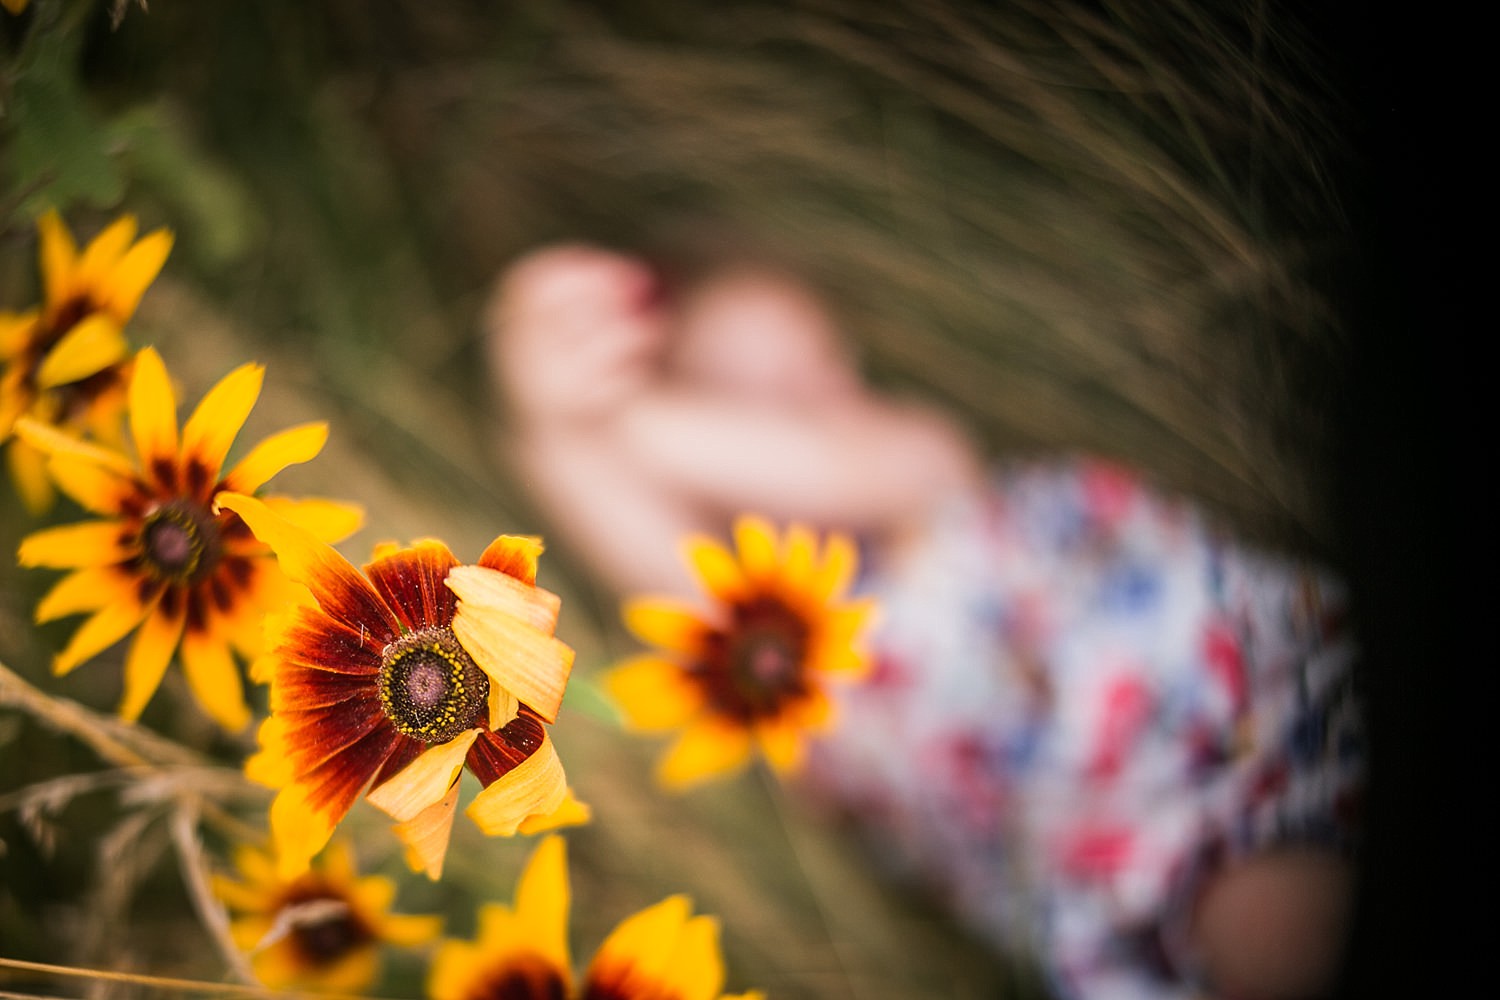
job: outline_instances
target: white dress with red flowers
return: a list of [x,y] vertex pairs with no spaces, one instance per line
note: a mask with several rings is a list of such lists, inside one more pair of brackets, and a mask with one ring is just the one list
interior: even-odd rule
[[1195,889],[1212,867],[1261,847],[1292,842],[1352,847],[1363,766],[1363,747],[1342,589],[1319,570],[1244,549],[1216,533],[1193,506],[1164,500],[1116,465],[1083,461],[1002,469],[984,498],[953,503],[935,522],[926,543],[896,571],[871,558],[861,587],[882,601],[871,680],[841,692],[839,726],[814,750],[811,786],[856,818],[898,870],[937,889],[964,919],[1003,946],[1035,955],[1060,996],[1090,999],[1189,997],[1193,973],[1182,940]]

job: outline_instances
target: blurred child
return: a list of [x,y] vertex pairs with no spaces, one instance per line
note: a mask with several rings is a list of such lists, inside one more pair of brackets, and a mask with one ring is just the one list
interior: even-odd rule
[[1155,495],[1125,469],[1089,459],[986,468],[963,430],[938,412],[877,393],[860,381],[843,334],[822,302],[796,278],[761,264],[727,265],[669,296],[645,262],[585,245],[546,247],[505,274],[485,319],[494,369],[508,407],[513,462],[561,537],[619,594],[694,592],[679,546],[694,531],[722,536],[739,512],[851,533],[862,549],[861,588],[882,601],[872,679],[840,694],[840,725],[815,748],[806,784],[857,821],[899,870],[937,889],[965,919],[1005,947],[1032,949],[1062,997],[1313,997],[1333,987],[1351,893],[1348,852],[1361,766],[1339,587],[1318,572],[1236,546],[1189,505]]

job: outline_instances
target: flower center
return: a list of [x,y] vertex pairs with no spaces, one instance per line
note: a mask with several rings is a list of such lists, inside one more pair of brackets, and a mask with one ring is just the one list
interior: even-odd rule
[[290,936],[297,950],[309,965],[326,967],[372,939],[371,931],[355,915],[345,899],[337,896],[322,896],[300,900],[286,911],[291,927]]
[[709,688],[710,696],[721,708],[747,718],[775,715],[786,701],[804,692],[807,683],[804,674],[808,628],[802,617],[776,599],[762,598],[735,608],[733,625],[721,634],[716,650],[708,656],[699,680]]
[[446,742],[476,724],[477,717],[485,709],[489,691],[489,679],[458,642],[450,627],[424,629],[407,635],[388,645],[384,651],[379,680],[381,704],[385,714],[400,732],[430,744]]
[[149,573],[158,580],[180,583],[191,582],[207,574],[217,562],[219,536],[212,515],[200,506],[186,501],[178,500],[159,506],[146,516],[139,537],[141,556]]

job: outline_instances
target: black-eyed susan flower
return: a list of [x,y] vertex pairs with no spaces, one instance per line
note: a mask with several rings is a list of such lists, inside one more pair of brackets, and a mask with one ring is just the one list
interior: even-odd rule
[[439,948],[429,974],[428,995],[432,1000],[564,1000],[573,996],[581,1000],[758,1000],[759,992],[731,996],[719,994],[725,977],[717,920],[705,915],[692,916],[689,899],[675,895],[624,920],[608,935],[579,982],[575,984],[567,942],[570,896],[565,843],[561,837],[549,836],[535,849],[518,882],[514,905],[490,904],[480,908],[477,937],[474,941],[446,940]]
[[253,778],[279,789],[269,818],[283,868],[290,873],[306,865],[361,794],[393,817],[413,868],[439,878],[458,800],[460,775],[466,766],[484,786],[465,813],[487,834],[504,835],[587,819],[586,812],[568,793],[563,768],[544,724],[555,721],[571,670],[574,652],[554,636],[560,600],[534,583],[541,544],[536,538],[501,535],[473,565],[461,565],[443,543],[427,539],[408,548],[380,545],[362,574],[333,549],[252,498],[224,493],[219,503],[240,516],[276,552],[287,575],[305,586],[311,595],[268,623],[271,646],[262,675],[269,678],[271,715],[260,727],[261,751],[246,767]]
[[783,539],[762,519],[742,516],[734,525],[735,553],[708,537],[688,540],[687,554],[712,604],[705,610],[671,599],[635,599],[624,606],[624,623],[637,637],[660,650],[630,659],[610,671],[604,683],[631,728],[641,732],[683,731],[657,765],[660,783],[675,790],[740,769],[757,749],[778,774],[795,770],[805,757],[805,734],[826,728],[832,721],[833,706],[826,689],[830,681],[859,679],[868,669],[860,638],[873,606],[866,600],[842,600],[856,568],[856,550],[847,536],[830,534],[820,554],[816,536],[805,527],[791,526]]
[[436,939],[443,923],[438,916],[391,914],[396,889],[392,880],[379,876],[358,877],[349,845],[335,841],[312,868],[291,879],[281,877],[271,855],[247,845],[237,849],[234,862],[241,878],[216,875],[212,881],[213,892],[231,910],[230,932],[237,946],[249,956],[253,972],[265,986],[274,989],[301,989],[351,993],[369,988],[379,974],[382,950],[385,945],[416,946]]
[[[8,439],[16,419],[24,415],[42,423],[92,435],[109,443],[119,444],[119,416],[125,405],[125,390],[131,351],[123,331],[141,298],[162,267],[173,243],[172,233],[160,228],[136,241],[137,220],[127,215],[116,220],[79,252],[59,215],[49,210],[38,221],[43,298],[40,306],[22,313],[0,313],[0,360],[5,366],[0,378],[0,443]],[[7,456],[19,494],[32,510],[46,509],[54,494],[45,472],[43,456],[24,441],[10,441]]]
[[[256,491],[286,466],[313,458],[326,442],[327,425],[315,422],[281,431],[252,448],[227,473],[222,471],[226,454],[258,397],[264,369],[249,363],[229,373],[205,395],[179,432],[173,390],[160,356],[150,347],[137,356],[128,386],[129,423],[137,458],[76,439],[24,417],[17,422],[17,434],[48,457],[49,473],[59,487],[98,518],[35,532],[21,541],[20,564],[70,570],[37,605],[36,618],[42,622],[86,612],[89,616],[53,660],[53,671],[63,675],[135,631],[125,661],[120,715],[134,720],[150,700],[175,654],[181,661],[190,689],[205,711],[223,727],[236,732],[251,720],[234,651],[249,660],[260,652],[264,612],[285,602],[294,589],[280,572],[269,549],[255,539],[237,515],[214,505],[219,490]],[[266,502],[322,538],[341,539],[356,529],[362,517],[357,508],[328,501],[268,497]]]

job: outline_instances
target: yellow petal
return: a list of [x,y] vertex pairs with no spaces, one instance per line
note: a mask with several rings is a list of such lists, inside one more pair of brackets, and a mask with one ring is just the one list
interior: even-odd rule
[[37,221],[40,238],[40,264],[44,285],[44,295],[49,307],[55,308],[71,295],[77,263],[77,251],[73,238],[55,210],[49,210]]
[[566,800],[568,790],[561,762],[550,738],[544,737],[543,742],[526,760],[493,782],[478,795],[465,812],[486,835],[510,835],[515,833],[523,820],[535,815],[547,816],[553,814]]
[[244,698],[242,680],[226,640],[215,631],[190,629],[182,636],[181,657],[187,681],[196,699],[208,714],[228,732],[237,733],[250,723],[250,713]]
[[38,604],[35,613],[35,620],[40,623],[87,611],[92,612],[123,599],[128,601],[137,594],[137,586],[131,579],[113,568],[89,567],[70,573],[57,582]]
[[179,608],[176,614],[168,614],[160,604],[143,622],[132,643],[126,658],[123,674],[124,691],[118,714],[127,721],[136,721],[157,689],[177,647],[185,619],[185,602],[178,602]]
[[555,631],[561,602],[557,595],[533,585],[526,584],[505,573],[475,565],[459,565],[448,572],[445,583],[461,601],[473,605],[475,610],[497,610],[519,619],[532,627],[550,635]]
[[761,721],[755,727],[756,741],[763,756],[774,772],[780,775],[787,775],[799,769],[805,759],[805,742],[800,729],[789,720],[782,718],[774,718]]
[[685,730],[659,762],[656,771],[657,780],[665,788],[672,791],[681,791],[708,780],[730,774],[744,767],[749,761],[751,746],[750,734],[743,727],[711,717]]
[[471,987],[480,976],[489,970],[495,957],[468,942],[455,940],[445,940],[439,946],[432,960],[426,986],[426,995],[433,1000],[466,1000],[472,993]]
[[60,430],[56,427],[27,418],[17,420],[14,428],[16,435],[37,450],[52,458],[66,457],[93,465],[127,479],[134,477],[136,469],[129,459],[117,450],[86,441],[75,435]]
[[198,461],[209,471],[209,481],[218,479],[225,456],[258,398],[264,375],[264,366],[248,362],[233,370],[208,391],[183,426],[181,452],[184,461]]
[[852,540],[842,533],[832,533],[826,540],[823,561],[810,584],[810,596],[821,603],[837,599],[847,590],[854,578],[858,563],[857,550]]
[[280,878],[288,881],[309,870],[311,859],[326,845],[337,822],[342,816],[334,816],[325,808],[318,808],[308,797],[306,787],[294,783],[282,788],[272,803],[269,814],[270,827],[276,847],[277,869]]
[[84,249],[75,274],[76,289],[100,290],[106,286],[109,275],[131,244],[137,231],[137,221],[132,215],[122,215],[92,239]]
[[46,469],[46,455],[22,440],[11,439],[6,450],[7,464],[18,494],[30,515],[36,517],[46,512],[55,501],[55,493]]
[[749,595],[749,585],[745,575],[731,553],[716,541],[705,536],[694,536],[685,541],[685,552],[699,582],[707,593],[719,601],[736,602]]
[[176,462],[178,453],[178,436],[175,395],[168,374],[160,356],[154,348],[148,347],[137,352],[127,393],[129,422],[132,438],[141,467],[148,470],[158,461]]
[[75,568],[105,566],[126,560],[134,554],[134,546],[121,522],[110,520],[83,522],[46,529],[33,533],[22,540],[18,553],[18,560],[21,565],[29,567]]
[[427,807],[443,799],[459,775],[469,748],[482,730],[469,729],[444,744],[430,747],[398,773],[367,794],[368,801],[398,821],[410,820]]
[[543,550],[542,540],[534,536],[500,535],[495,538],[476,561],[479,566],[498,571],[527,584],[535,584],[539,556]]
[[61,491],[91,513],[106,515],[119,515],[124,507],[126,499],[136,492],[134,481],[74,455],[56,455],[49,460],[48,467],[52,479]]
[[234,492],[252,494],[278,473],[290,465],[306,462],[319,454],[327,440],[328,426],[326,421],[301,425],[284,430],[261,441],[235,465],[225,478],[224,488]]
[[702,689],[691,681],[675,663],[650,655],[644,655],[627,660],[609,671],[603,679],[603,686],[623,715],[627,726],[635,731],[656,732],[678,728],[686,724],[703,705]]
[[413,871],[424,872],[432,881],[441,878],[459,796],[459,785],[455,782],[444,797],[422,809],[409,819],[394,825],[393,830],[404,845],[406,862]]
[[285,720],[278,716],[272,715],[262,722],[257,732],[259,751],[247,759],[244,768],[247,779],[271,788],[284,788],[295,780],[296,773],[288,755],[285,734]]
[[747,578],[754,583],[762,585],[776,577],[778,565],[776,530],[765,519],[751,515],[741,515],[734,523],[733,532],[740,563]]
[[269,496],[262,499],[265,506],[288,522],[301,528],[318,540],[331,544],[344,540],[361,528],[364,521],[364,509],[356,504],[316,498],[291,498],[279,496]]
[[[494,682],[509,691],[549,722],[554,721],[561,704],[574,659],[574,650],[532,623],[494,605],[461,599],[465,586],[462,581],[454,585],[455,575],[466,569],[475,569],[494,578],[514,583],[509,577],[479,567],[455,567],[447,579],[461,598],[451,627],[463,647]],[[515,584],[519,589],[534,590],[521,584]]]
[[101,609],[85,621],[73,635],[64,650],[55,656],[52,667],[55,674],[64,675],[95,655],[115,644],[139,624],[148,609],[132,599],[111,604]]
[[262,502],[247,496],[225,491],[216,496],[218,505],[239,515],[257,537],[274,551],[285,575],[310,590],[324,613],[353,628],[363,627],[380,634],[395,635],[400,633],[400,624],[369,582],[343,556],[304,529],[278,516]]
[[671,956],[658,981],[665,985],[665,994],[684,1000],[717,1000],[725,975],[719,941],[720,931],[718,920],[708,916],[697,916],[687,921],[679,933]]
[[398,946],[411,947],[424,944],[435,939],[441,932],[443,925],[442,917],[434,915],[387,914],[380,920],[379,936],[385,941]]
[[627,629],[643,642],[671,651],[690,655],[698,652],[706,626],[697,614],[686,604],[667,598],[638,598],[626,601],[622,610],[622,619]]
[[781,573],[783,579],[787,581],[798,591],[802,590],[812,575],[817,545],[816,536],[809,527],[803,524],[793,524],[787,530],[783,543],[783,553]]
[[319,992],[351,995],[360,995],[374,982],[379,973],[380,963],[380,950],[372,943],[354,949],[340,958],[334,964],[305,977],[309,987]]
[[31,340],[35,332],[39,316],[38,310],[34,308],[21,313],[0,312],[0,360],[10,359],[18,354]]
[[40,388],[49,389],[80,381],[122,361],[129,354],[129,346],[123,332],[113,318],[103,313],[94,313],[87,316],[70,329],[51,349],[36,371],[35,382]]
[[107,310],[122,324],[127,322],[134,313],[143,294],[158,275],[173,245],[174,235],[166,229],[158,229],[148,234],[138,241],[118,260],[105,282],[98,300],[100,307]]
[[527,943],[556,969],[565,970],[572,968],[567,939],[570,903],[570,889],[567,867],[566,842],[561,836],[551,835],[542,840],[530,857],[518,881],[515,897],[515,913],[520,924],[528,928]]
[[535,814],[522,821],[518,828],[518,832],[524,835],[533,835],[567,827],[585,825],[592,821],[592,809],[577,798],[573,790],[569,788],[561,805],[550,814]]

